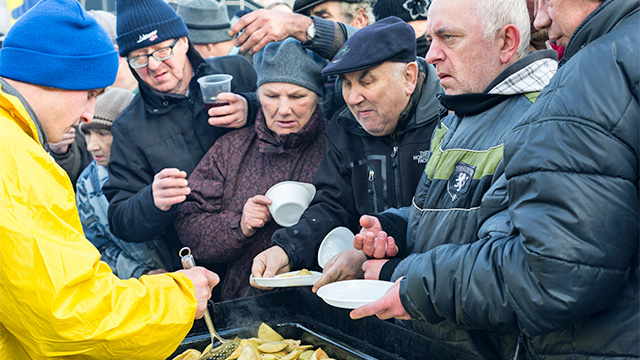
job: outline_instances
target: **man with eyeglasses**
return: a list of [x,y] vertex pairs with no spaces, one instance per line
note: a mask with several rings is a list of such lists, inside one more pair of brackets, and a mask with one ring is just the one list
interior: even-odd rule
[[[125,241],[142,242],[158,239],[163,239],[167,249],[162,249],[165,270],[175,270],[179,265],[178,251],[180,244],[173,228],[173,221],[177,208],[190,192],[186,178],[217,139],[231,129],[243,127],[249,119],[254,119],[257,101],[253,93],[256,89],[256,74],[250,63],[241,56],[227,56],[204,60],[197,52],[187,37],[189,33],[183,21],[168,4],[161,0],[118,0],[116,4],[117,16],[117,39],[120,55],[127,57],[129,66],[139,83],[139,93],[122,113],[112,129],[113,139],[111,159],[108,169],[111,177],[102,190],[110,201],[109,221],[112,232]],[[220,95],[219,100],[230,104],[206,111],[197,80],[202,76],[219,73],[232,75],[231,92]]]

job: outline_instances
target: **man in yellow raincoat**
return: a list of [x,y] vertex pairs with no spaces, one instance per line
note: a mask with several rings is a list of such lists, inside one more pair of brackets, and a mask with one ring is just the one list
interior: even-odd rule
[[219,281],[217,275],[202,268],[125,280],[115,277],[106,263],[99,261],[100,253],[84,237],[74,200],[73,188],[66,174],[42,148],[48,141],[57,142],[68,128],[80,121],[91,122],[97,94],[114,82],[118,64],[117,54],[107,34],[75,0],[43,0],[21,17],[8,32],[0,56],[0,359],[40,359],[44,358],[85,359],[163,359],[170,355],[189,331],[194,319],[202,316],[212,289]]

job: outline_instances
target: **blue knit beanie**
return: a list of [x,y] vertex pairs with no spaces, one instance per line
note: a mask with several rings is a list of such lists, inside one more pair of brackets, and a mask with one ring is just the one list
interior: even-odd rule
[[321,96],[323,92],[323,85],[324,81],[320,73],[321,68],[310,56],[299,41],[293,38],[289,38],[280,42],[273,42],[268,44],[260,51],[254,55],[253,62],[257,75],[257,87],[265,83],[276,82],[292,83],[306,88]]
[[91,15],[86,12],[76,0],[41,0],[15,22],[7,34],[0,51],[0,76],[31,84],[67,90],[87,90],[104,88],[114,83],[118,69],[118,57],[112,42],[107,34]]
[[177,14],[171,6],[162,0],[116,0],[117,33],[119,35],[116,39],[119,49],[119,54],[124,57],[132,51],[159,43],[171,39],[179,38],[188,36],[189,32],[181,17]]

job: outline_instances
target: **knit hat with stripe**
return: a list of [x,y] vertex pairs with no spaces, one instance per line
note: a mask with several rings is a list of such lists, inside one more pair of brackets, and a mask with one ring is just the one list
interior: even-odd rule
[[169,4],[162,0],[116,0],[117,32],[118,36],[116,39],[119,49],[120,56],[125,56],[132,51],[157,44],[170,39],[185,37],[189,36],[189,32],[181,17],[177,14]]

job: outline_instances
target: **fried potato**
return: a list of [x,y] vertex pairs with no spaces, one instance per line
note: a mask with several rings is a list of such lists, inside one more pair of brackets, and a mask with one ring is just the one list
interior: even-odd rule
[[309,276],[314,275],[307,269],[303,269],[294,274],[281,275],[280,277],[284,278],[300,276]]
[[260,357],[261,360],[277,360],[280,358],[273,354],[261,354]]
[[[324,350],[320,348],[313,350],[313,345],[301,345],[301,340],[285,339],[277,332],[265,323],[262,323],[258,330],[258,337],[241,339],[239,347],[231,354],[228,360],[336,360],[329,357]],[[196,349],[190,349],[172,360],[197,360],[201,355]],[[189,353],[193,353],[195,357],[186,357]]]
[[174,358],[172,359],[175,360],[197,360],[200,358],[201,354],[198,350],[194,349],[188,349]]
[[257,347],[261,352],[271,353],[275,353],[280,351],[288,347],[289,344],[283,341],[277,341],[275,342],[271,342],[262,344]]
[[296,349],[287,355],[279,359],[282,360],[296,360],[300,357],[298,356],[305,350]]
[[260,355],[257,349],[256,349],[251,346],[245,346],[242,351],[239,357],[238,356],[238,360],[260,360]]
[[329,358],[325,351],[320,348],[318,348],[312,355],[309,360],[316,360],[327,359]]
[[316,351],[312,350],[306,350],[301,353],[298,359],[301,360],[309,360],[314,353]]
[[285,339],[269,326],[265,323],[262,323],[259,328],[258,333],[258,338],[263,340],[266,342],[282,341]]

